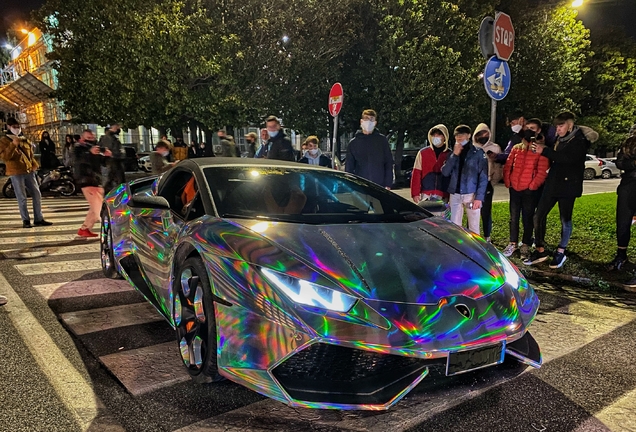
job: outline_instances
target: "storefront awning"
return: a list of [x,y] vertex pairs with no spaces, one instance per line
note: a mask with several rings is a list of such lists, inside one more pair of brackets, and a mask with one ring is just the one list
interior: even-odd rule
[[5,99],[21,108],[25,108],[29,106],[49,99],[49,95],[53,90],[30,73],[26,73],[25,75],[1,88],[0,89],[0,100]]

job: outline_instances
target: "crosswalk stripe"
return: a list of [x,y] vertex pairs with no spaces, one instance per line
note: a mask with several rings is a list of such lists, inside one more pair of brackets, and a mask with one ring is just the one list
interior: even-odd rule
[[[76,206],[87,207],[88,205],[87,201],[78,199],[78,200],[52,201],[44,201],[40,204],[42,208],[63,208],[72,207]],[[13,200],[9,201],[0,201],[0,210],[11,209],[18,209],[17,201]],[[28,200],[27,204],[30,208],[32,205],[32,200]]]
[[[58,347],[49,334],[27,307],[2,274],[0,274],[0,291],[9,299],[8,304],[2,307],[7,313],[40,369],[49,381],[64,404],[79,424],[82,431],[94,430],[97,424],[109,425],[109,431],[125,431],[110,417],[104,416],[104,405],[94,391],[90,380],[89,373],[85,370],[77,370],[73,364]],[[78,358],[77,364],[82,364],[79,354],[75,353]]]
[[101,279],[82,280],[60,283],[37,285],[33,287],[47,300],[53,300],[80,297],[92,295],[110,294],[131,291],[135,290],[126,280],[116,280],[103,278]]
[[136,396],[181,382],[188,381],[190,377],[181,360],[177,342],[175,341],[137,349],[125,351],[100,357],[100,361],[111,371],[130,393]]
[[59,256],[79,254],[90,253],[92,254],[100,252],[100,245],[96,240],[88,244],[80,244],[73,246],[68,246],[58,247],[52,246],[47,248],[45,247],[40,247],[24,250],[11,250],[4,252],[5,258],[10,259],[27,259],[40,258],[48,256]]
[[72,312],[60,314],[60,318],[71,331],[78,336],[94,332],[158,321],[163,321],[162,317],[150,303],[145,302],[126,305],[95,309]]
[[88,259],[84,260],[78,260],[55,262],[51,262],[32,264],[19,264],[14,267],[21,273],[26,276],[46,274],[71,272],[80,271],[93,271],[101,268],[101,263],[100,259]]
[[[33,228],[39,232],[56,232],[73,230],[79,228],[79,226],[73,225],[59,225],[55,224],[51,226],[46,226]],[[30,233],[30,231],[26,231],[20,227],[19,229],[14,228],[12,229],[4,228],[0,228],[0,236],[7,236],[8,233],[10,237],[20,236],[26,233]]]
[[[71,238],[67,240],[60,240],[59,235],[53,239],[46,241],[36,241],[32,244],[21,242],[10,246],[14,247],[4,249],[0,249],[0,253],[6,256],[15,256],[23,258],[20,254],[25,253],[42,251],[43,248],[55,248],[59,247],[60,242],[66,242],[68,247],[98,243],[99,242],[98,238],[85,238],[69,236]],[[40,253],[34,255],[38,256],[44,256]]]
[[[52,222],[57,226],[61,224],[74,224],[72,225],[81,224],[85,219],[85,213],[83,216],[75,217],[47,217],[47,215],[44,215],[46,220]],[[10,227],[16,230],[22,230],[22,223],[19,217],[8,220],[0,220],[0,229],[6,230]],[[45,227],[38,227],[38,230]],[[96,224],[96,228],[99,226]]]
[[[46,220],[57,218],[57,219],[64,218],[84,216],[85,218],[87,211],[87,209],[82,211],[72,211],[63,213],[55,212],[49,212],[43,211],[43,215]],[[16,210],[13,214],[9,215],[5,214],[0,214],[0,220],[15,221],[19,222],[21,221],[19,212]],[[31,217],[32,215],[30,211]]]
[[[580,301],[569,304],[567,313],[552,311],[539,315],[529,330],[541,347],[545,364],[577,350],[608,333],[636,319],[636,312],[585,301]],[[434,415],[447,410],[479,395],[507,381],[503,379],[492,383],[474,386],[469,393],[464,387],[446,389],[443,395],[432,398],[429,394],[414,392],[408,396],[408,403],[398,403],[386,413],[370,416],[353,411],[344,417],[334,420],[334,416],[318,411],[312,413],[312,424],[348,430],[360,430],[384,432],[408,430]],[[178,430],[177,432],[207,432],[226,431],[228,424],[234,425],[238,431],[247,428],[254,424],[279,424],[287,419],[297,420],[299,411],[272,400],[266,400],[255,404],[249,405],[196,423]],[[608,415],[614,411],[608,408]]]
[[19,246],[30,243],[51,243],[69,241],[73,240],[78,238],[77,234],[65,234],[63,235],[48,235],[41,236],[33,235],[29,235],[17,237],[0,237],[0,245],[12,245],[14,250]]
[[636,411],[636,390],[635,390],[628,393],[609,406],[605,408],[594,416],[607,426],[611,431],[619,431],[632,432],[636,431],[636,417],[634,414]]
[[[41,206],[42,212],[58,212],[71,209],[74,210],[87,209],[89,208],[88,204],[85,202],[80,205],[78,204],[72,204],[52,206]],[[0,214],[11,214],[19,211],[18,206],[8,206],[4,207],[0,207]],[[27,208],[30,212],[32,209],[32,205],[27,205]]]

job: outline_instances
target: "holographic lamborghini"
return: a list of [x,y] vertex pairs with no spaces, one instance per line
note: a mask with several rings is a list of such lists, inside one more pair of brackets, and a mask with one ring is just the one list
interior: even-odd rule
[[506,358],[539,368],[541,361],[540,349],[528,331],[540,305],[536,293],[519,271],[490,244],[390,191],[356,176],[325,168],[267,160],[208,158],[183,161],[160,177],[137,180],[121,186],[107,194],[101,214],[101,262],[106,277],[125,277],[175,329],[176,341],[185,368],[196,382],[210,382],[224,377],[271,398],[298,407],[377,410],[390,408],[433,371],[450,376],[498,365]]

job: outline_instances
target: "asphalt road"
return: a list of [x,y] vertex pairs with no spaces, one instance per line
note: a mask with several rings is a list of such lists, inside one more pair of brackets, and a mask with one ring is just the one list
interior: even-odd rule
[[[584,181],[583,186],[585,195],[598,193],[615,192],[620,180],[619,178],[603,179],[598,178],[593,180]],[[509,201],[509,194],[508,190],[502,182],[494,188],[494,195],[493,202]],[[395,189],[395,192],[404,198],[411,199],[410,188]]]
[[87,208],[82,199],[45,198],[44,214],[55,226],[22,230],[14,201],[0,200],[0,293],[9,296],[9,303],[0,309],[0,431],[311,431],[547,431],[636,431],[636,371],[634,336],[636,329],[636,294],[601,294],[575,287],[547,283],[535,285],[541,300],[541,309],[530,330],[542,348],[544,363],[540,370],[508,364],[452,378],[433,373],[389,411],[368,412],[292,409],[228,381],[204,386],[194,384],[183,372],[172,330],[124,281],[104,279],[100,271],[98,242],[74,238]]

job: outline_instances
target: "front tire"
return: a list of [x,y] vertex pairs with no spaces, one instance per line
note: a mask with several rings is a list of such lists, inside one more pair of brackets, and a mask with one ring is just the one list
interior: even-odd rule
[[76,188],[73,182],[69,180],[65,180],[58,188],[58,190],[62,196],[72,196],[76,193]]
[[106,209],[103,209],[101,218],[100,241],[100,250],[102,270],[106,278],[117,279],[121,277],[117,271],[115,262],[114,253],[112,231],[112,227],[110,217]]
[[182,360],[191,378],[199,384],[208,383],[222,379],[218,373],[217,362],[217,342],[215,312],[210,283],[205,266],[200,258],[191,256],[177,270],[173,288],[174,297],[173,312],[173,319],[176,330],[177,341]]
[[595,178],[596,176],[596,172],[594,169],[590,168],[586,168],[584,171],[584,180],[591,180]]

